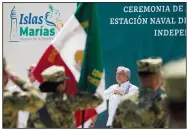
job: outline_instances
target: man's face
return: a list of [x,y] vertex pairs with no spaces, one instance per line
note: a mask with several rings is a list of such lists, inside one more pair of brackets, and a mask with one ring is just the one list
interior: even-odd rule
[[28,77],[30,82],[32,83],[36,80],[32,73],[32,71],[34,68],[35,67],[30,67],[28,70]]
[[119,84],[120,84],[128,80],[128,75],[127,77],[126,73],[121,70],[117,70],[116,75],[116,79]]

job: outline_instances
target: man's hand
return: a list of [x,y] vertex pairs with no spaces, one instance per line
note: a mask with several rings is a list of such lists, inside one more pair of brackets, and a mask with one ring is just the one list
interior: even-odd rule
[[114,89],[114,94],[120,95],[120,89],[116,89],[115,91]]

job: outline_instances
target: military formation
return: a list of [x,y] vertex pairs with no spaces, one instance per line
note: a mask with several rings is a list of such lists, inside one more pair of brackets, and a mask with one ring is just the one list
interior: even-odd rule
[[[80,92],[72,96],[65,95],[66,86],[65,85],[65,80],[69,80],[65,75],[63,67],[53,66],[44,70],[42,74],[44,81],[38,88],[27,82],[22,79],[15,74],[8,70],[6,67],[5,59],[4,58],[3,69],[3,78],[4,84],[3,89],[4,87],[3,96],[3,128],[16,128],[18,110],[21,110],[31,112],[31,115],[28,122],[28,127],[31,128],[76,128],[73,112],[76,110],[80,110],[88,108],[96,108],[100,104],[101,104],[103,100],[101,96],[97,93],[92,95],[92,94],[85,92]],[[20,87],[20,91],[14,91],[12,92],[5,88],[9,77],[16,85]],[[40,93],[46,93],[45,99]]]
[[[141,85],[137,91],[123,96],[115,115],[112,127],[115,128],[186,128],[186,58],[177,61],[173,61],[162,66],[163,59],[159,57],[143,59],[137,61],[138,74]],[[53,66],[48,68],[41,73],[44,81],[38,88],[25,81],[7,69],[5,59],[3,65],[3,128],[16,128],[17,111],[22,110],[31,112],[28,122],[28,128],[76,128],[73,113],[74,111],[79,109],[94,108],[103,102],[103,98],[98,94],[93,94],[82,92],[80,92],[73,96],[70,96],[65,93],[67,87],[65,83],[69,78],[65,76],[64,68],[59,66]],[[9,78],[11,80],[20,87],[20,91],[16,91],[12,92],[5,88]],[[46,94],[45,98],[41,96],[41,92]]]
[[[39,86],[41,91],[47,93],[46,100],[44,107],[39,112],[33,113],[32,113],[28,122],[28,127],[31,128],[76,128],[76,123],[74,117],[73,112],[80,109],[82,110],[88,108],[95,108],[100,104],[103,102],[102,97],[98,94],[92,95],[88,93],[78,93],[72,96],[66,95],[65,92],[67,86],[66,86],[64,81],[69,79],[65,76],[64,69],[63,67],[56,66],[52,66],[43,72],[42,75],[45,82]],[[46,119],[49,118],[45,115],[49,115],[51,122],[48,123],[49,120]],[[43,114],[41,113],[45,113],[46,110],[46,114],[41,115]]]
[[[186,128],[186,60],[185,58],[179,61],[174,61],[162,67],[162,58],[149,58],[147,59],[142,59],[137,62],[138,72],[139,79],[141,83],[141,85],[137,92],[130,94],[124,96],[116,112],[113,123],[113,128]],[[165,88],[166,92],[162,89]]]
[[114,118],[113,127],[116,128],[163,128],[167,127],[167,114],[164,108],[165,100],[166,96],[165,92],[161,89],[162,85],[164,85],[162,76],[161,71],[162,58],[149,58],[148,59],[144,59],[140,60],[137,62],[139,78],[141,82],[141,86],[139,87],[138,91],[132,94],[125,95],[122,100],[116,112],[116,114]]

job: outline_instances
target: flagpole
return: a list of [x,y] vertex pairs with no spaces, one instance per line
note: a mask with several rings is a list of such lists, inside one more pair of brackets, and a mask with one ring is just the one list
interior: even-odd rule
[[86,109],[82,110],[82,128],[84,128],[84,122],[85,114],[85,110]]

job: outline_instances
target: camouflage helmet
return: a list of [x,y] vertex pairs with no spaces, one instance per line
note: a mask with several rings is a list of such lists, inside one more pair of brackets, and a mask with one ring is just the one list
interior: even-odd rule
[[61,82],[69,79],[69,78],[65,76],[65,70],[63,66],[58,66],[54,65],[46,69],[42,72],[43,81],[57,82]]
[[168,98],[173,101],[185,101],[186,99],[186,58],[184,58],[176,61],[172,61],[163,66],[164,76],[164,77],[166,81],[166,89]]
[[151,57],[152,58],[142,59],[138,61],[137,62],[138,72],[153,72],[151,73],[155,72],[153,73],[158,72],[161,70],[162,58],[158,57],[155,58]]

